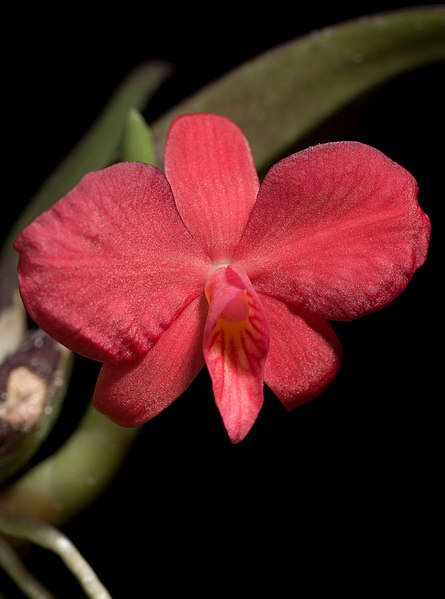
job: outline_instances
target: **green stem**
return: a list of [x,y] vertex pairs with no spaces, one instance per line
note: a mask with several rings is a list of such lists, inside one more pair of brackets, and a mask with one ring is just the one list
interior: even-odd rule
[[22,477],[10,485],[0,490],[0,507],[13,513],[42,519],[53,524],[62,523],[84,508],[109,484],[119,469],[140,428],[128,429],[120,427],[98,412],[90,405],[79,427],[57,452],[39,464]]
[[[70,540],[59,531],[45,522],[32,518],[20,516],[0,511],[0,531],[10,536],[26,540],[52,551],[60,557],[79,582],[87,595],[92,599],[111,599],[110,595],[100,581],[95,573]],[[47,599],[52,595],[33,595],[42,599]]]
[[[30,599],[55,599],[54,595],[44,587],[41,584],[25,567],[8,541],[4,538],[0,536],[0,565],[7,573],[21,591]],[[0,594],[0,599],[4,596]]]

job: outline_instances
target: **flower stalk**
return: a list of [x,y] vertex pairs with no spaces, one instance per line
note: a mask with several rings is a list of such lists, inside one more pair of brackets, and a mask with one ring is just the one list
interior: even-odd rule
[[0,509],[5,509],[13,513],[41,519],[56,525],[60,524],[83,509],[102,492],[117,473],[140,430],[139,428],[129,429],[119,427],[90,406],[76,431],[57,452],[39,464],[19,479],[10,485],[0,489]]

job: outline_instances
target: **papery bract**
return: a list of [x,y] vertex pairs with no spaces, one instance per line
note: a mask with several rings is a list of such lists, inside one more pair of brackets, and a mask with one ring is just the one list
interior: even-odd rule
[[282,160],[271,169],[260,187],[248,142],[235,124],[219,115],[197,114],[180,117],[172,123],[165,149],[165,176],[152,166],[125,162],[88,175],[68,194],[21,233],[14,244],[20,254],[19,283],[24,302],[35,321],[50,334],[75,351],[104,362],[95,391],[95,406],[124,427],[142,423],[163,410],[189,385],[205,361],[212,377],[215,399],[231,439],[237,443],[248,433],[262,405],[264,380],[289,410],[315,397],[333,381],[340,365],[341,347],[327,319],[350,320],[385,306],[404,289],[415,271],[426,259],[430,222],[417,203],[417,184],[408,172],[375,149],[357,142],[339,142],[316,146]]

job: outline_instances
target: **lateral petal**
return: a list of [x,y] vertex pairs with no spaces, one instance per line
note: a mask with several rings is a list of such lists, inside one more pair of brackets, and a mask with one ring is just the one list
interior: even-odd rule
[[355,142],[338,142],[313,147],[284,159],[271,169],[263,182],[252,214],[234,258],[245,270],[258,291],[286,301],[328,319],[349,320],[381,308],[393,299],[406,287],[414,272],[426,259],[430,229],[429,220],[417,204],[417,183],[407,171],[374,148]]
[[202,292],[208,267],[208,259],[185,228],[177,211],[168,182],[157,168],[140,163],[120,163],[87,176],[61,200],[20,233],[14,246],[20,254],[19,269],[19,282],[22,298],[32,318],[49,334],[74,351],[96,360],[117,363],[141,357],[186,306]]
[[203,294],[189,305],[163,334],[144,357],[134,362],[117,365],[103,364],[96,385],[94,396],[94,406],[120,425],[130,427],[146,422],[158,414],[180,396],[191,383],[204,364],[202,352],[202,338],[207,310],[206,301]]
[[244,229],[258,193],[259,181],[249,144],[240,129],[231,121],[225,117],[211,114],[193,114],[182,116],[173,121],[169,131],[165,148],[165,172],[173,191],[177,207],[188,229],[214,262],[221,261],[229,261]]
[[248,278],[242,270],[234,266],[218,268],[210,277],[206,286],[206,294],[210,305],[204,332],[203,347],[204,358],[212,379],[215,399],[232,442],[237,443],[245,437],[255,421],[263,402],[263,388],[264,368],[269,342],[268,323],[260,301]]
[[289,306],[271,297],[261,296],[261,301],[267,313],[270,330],[270,345],[264,373],[265,382],[286,407],[290,410],[318,396],[335,378],[341,363],[341,345],[335,333],[327,321],[309,314],[299,314]]

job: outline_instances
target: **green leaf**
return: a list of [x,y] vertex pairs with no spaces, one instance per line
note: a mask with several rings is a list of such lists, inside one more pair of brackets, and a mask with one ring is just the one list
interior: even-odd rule
[[68,190],[75,186],[86,173],[105,167],[117,158],[129,111],[133,108],[141,109],[146,105],[147,101],[155,92],[170,74],[170,67],[162,63],[147,63],[134,70],[124,81],[115,93],[101,115],[90,130],[46,181],[34,197],[29,206],[14,227],[9,237],[15,236],[22,228],[64,195]]
[[12,247],[13,242],[19,231],[76,185],[87,172],[102,168],[111,163],[118,155],[129,110],[133,108],[142,108],[170,73],[170,67],[162,63],[149,62],[135,69],[123,82],[91,129],[49,177],[38,191],[14,226],[3,246],[0,259],[0,353],[4,355],[15,349],[22,335],[26,317],[20,305],[15,299],[17,294],[17,282],[16,271],[17,257]]
[[167,113],[155,124],[154,133],[158,146],[158,155],[162,156],[162,148],[167,130],[173,118],[183,113],[198,112],[213,112],[223,114],[237,122],[249,139],[259,170],[263,170],[328,117],[355,99],[397,75],[417,67],[445,59],[445,9],[441,7],[429,7],[366,17],[319,31],[270,51],[242,66],[183,102]]
[[167,64],[159,63],[147,63],[134,70],[124,81],[118,89],[101,115],[91,129],[51,175],[37,192],[27,208],[14,226],[4,246],[2,262],[9,261],[13,255],[12,244],[18,232],[65,194],[70,189],[75,186],[86,173],[102,168],[109,164],[117,157],[123,134],[129,110],[133,108],[142,108],[171,72]]
[[153,136],[151,130],[142,115],[136,109],[131,109],[128,114],[123,142],[122,157],[123,161],[135,161],[144,162],[150,164],[155,164],[156,160]]

